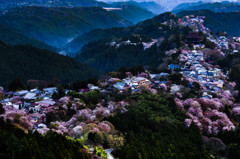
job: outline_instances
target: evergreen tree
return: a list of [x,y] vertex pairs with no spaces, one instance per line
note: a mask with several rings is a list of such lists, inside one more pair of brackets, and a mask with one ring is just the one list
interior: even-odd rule
[[22,82],[19,78],[15,78],[9,83],[8,88],[9,91],[14,91],[18,90],[23,89],[25,88],[23,83]]

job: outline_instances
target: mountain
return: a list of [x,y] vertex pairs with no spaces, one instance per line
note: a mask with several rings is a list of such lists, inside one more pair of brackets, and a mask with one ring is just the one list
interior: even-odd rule
[[222,3],[216,2],[218,3],[207,3],[200,2],[196,3],[188,3],[182,4],[173,9],[172,13],[178,13],[182,11],[188,11],[188,10],[192,11],[201,10],[210,10],[216,12],[236,12],[240,11],[240,4],[238,3],[220,2]]
[[97,41],[101,39],[109,38],[115,36],[122,36],[127,35],[129,34],[127,30],[128,29],[120,28],[111,28],[107,29],[97,29],[89,32],[87,33],[82,34],[84,35],[79,36],[63,47],[63,51],[68,52],[71,56],[75,56],[76,54],[76,52],[80,51],[83,46],[88,43],[93,41]]
[[[157,19],[158,16],[152,19],[146,20],[143,22],[141,22],[134,27],[122,28],[117,28],[101,29],[97,29],[89,32],[77,37],[65,46],[64,45],[64,50],[65,50],[72,53],[72,55],[77,52],[86,44],[90,42],[95,41],[102,39],[114,37],[123,36],[140,33],[144,32],[144,30],[145,29],[146,32],[152,32],[148,29],[151,28],[150,24],[156,25],[154,24],[158,23],[163,22],[161,18],[159,22]],[[147,25],[150,27],[142,28],[138,28],[139,25],[143,25],[146,23],[151,23]],[[163,14],[158,17],[164,17],[162,16],[166,14]],[[166,13],[167,16],[170,13]],[[174,17],[172,16],[171,16],[170,19]],[[167,21],[167,19],[164,20]],[[155,34],[151,35],[154,36],[154,35]],[[156,29],[158,28],[153,28]],[[153,31],[155,31],[154,29]],[[158,35],[157,33],[156,35]]]
[[57,47],[61,47],[72,40],[74,38],[84,33],[97,28],[106,28],[126,26],[131,25],[131,23],[116,15],[101,8],[95,7],[78,7],[74,8],[56,7],[49,8],[47,7],[25,6],[27,7],[23,7],[11,9],[5,14],[0,17],[0,23],[8,27],[16,30],[29,37],[46,43],[52,46]]
[[146,1],[141,2],[133,1],[128,1],[127,3],[131,4],[136,6],[147,10],[157,15],[158,14],[160,14],[166,11],[166,9],[164,7],[157,3],[153,1],[148,1],[150,2]]
[[147,9],[149,11],[150,11],[155,14],[160,14],[166,11],[166,9],[164,7],[157,3],[153,1],[151,2],[140,2],[138,3],[140,7]]
[[22,34],[21,33],[7,27],[0,24],[0,40],[4,42],[5,43],[13,45],[25,44],[29,44],[36,47],[45,49],[50,50],[55,52],[59,52],[58,51],[57,49],[46,44],[42,42],[38,41],[34,39],[32,39]]
[[154,14],[146,9],[139,6],[130,2],[116,2],[118,3],[113,3],[112,2],[111,7],[117,8],[121,8],[121,10],[112,10],[111,12],[133,23],[137,23],[146,19],[148,19],[154,17]]
[[96,1],[97,0],[6,0],[0,0],[0,8],[5,9],[13,8],[17,7],[26,6],[38,6],[55,7],[83,7],[96,6],[101,7],[106,6],[104,7],[109,6],[105,3]]
[[44,5],[52,7],[60,6],[61,7],[80,7],[78,6],[85,7],[93,6],[100,7],[104,7],[109,6],[105,3],[96,1],[97,0],[46,0],[44,1],[48,1],[44,3]]
[[91,68],[84,64],[75,61],[74,59],[67,57],[51,52],[47,50],[41,49],[28,45],[19,45],[17,46],[7,45],[1,41],[0,46],[0,70],[1,74],[0,85],[5,87],[13,78],[17,77],[25,82],[30,79],[39,80],[49,80],[53,78],[58,78],[64,83],[74,80],[80,79],[85,80],[91,77],[96,77],[100,74],[97,71]]
[[[150,65],[156,67],[161,63],[165,61],[163,59],[165,56],[165,51],[176,48],[181,47],[184,43],[184,38],[188,32],[188,28],[181,27],[178,23],[178,18],[174,15],[170,13],[165,13],[150,19],[143,21],[132,27],[112,30],[111,29],[107,29],[109,32],[109,37],[98,41],[90,42],[83,47],[76,57],[80,61],[107,72],[112,71],[118,69],[122,67],[129,67],[141,65]],[[110,36],[110,31],[112,33]]]
[[187,10],[189,8],[194,7],[192,6],[197,6],[203,4],[203,2],[201,1],[194,3],[183,3],[178,5],[174,8],[172,10],[173,13],[176,13],[180,11]]
[[240,12],[227,12],[218,13],[207,10],[202,10],[200,11],[184,11],[177,14],[177,15],[181,17],[187,15],[192,15],[190,14],[196,15],[205,16],[204,25],[210,29],[214,32],[223,31],[227,32],[229,35],[233,36],[238,35],[236,36],[240,36],[240,31],[238,26],[240,25]]

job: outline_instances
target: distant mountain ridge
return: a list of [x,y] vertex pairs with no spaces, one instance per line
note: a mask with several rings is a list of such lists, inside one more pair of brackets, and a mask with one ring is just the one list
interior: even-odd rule
[[128,2],[118,2],[116,3],[112,3],[110,7],[121,8],[121,10],[116,10],[110,11],[113,13],[133,23],[137,23],[146,19],[152,18],[156,15],[146,9],[141,7],[142,6],[137,6],[139,5],[134,3]]
[[17,7],[26,6],[34,6],[38,5],[39,6],[56,7],[81,7],[79,6],[85,7],[94,6],[98,7],[109,6],[105,3],[96,1],[97,0],[0,0],[0,8],[5,9],[13,8]]
[[182,11],[187,11],[204,10],[210,10],[216,12],[236,12],[240,11],[240,3],[221,2],[211,3],[204,3],[200,1],[201,2],[193,3],[184,3],[179,5],[171,11],[174,13],[178,13]]
[[61,47],[73,39],[77,36],[97,28],[107,28],[116,27],[127,26],[131,25],[131,23],[116,15],[101,8],[95,7],[81,7],[69,8],[57,7],[49,8],[45,7],[27,6],[23,6],[25,7],[11,9],[5,14],[0,17],[0,23],[21,33],[29,37],[46,43],[52,46],[60,48]]

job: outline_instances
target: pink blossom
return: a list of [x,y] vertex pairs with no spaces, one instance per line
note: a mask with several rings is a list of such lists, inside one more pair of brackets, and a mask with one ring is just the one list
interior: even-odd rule
[[111,131],[111,127],[106,123],[103,122],[98,124],[98,129],[101,131],[110,132]]
[[157,94],[157,90],[155,89],[150,89],[150,92],[153,94]]
[[94,128],[90,131],[94,133],[99,133],[101,131],[97,128]]
[[186,100],[183,102],[184,107],[189,107],[193,101],[194,100],[190,98]]
[[77,110],[77,105],[73,103],[71,107],[70,108],[70,109],[75,110]]
[[159,85],[160,87],[161,88],[165,91],[167,91],[167,86],[164,84],[162,83]]
[[110,111],[106,108],[102,106],[95,108],[95,110],[93,110],[93,114],[96,115],[97,118],[100,118],[105,117],[110,114]]
[[59,102],[64,104],[67,105],[69,101],[70,98],[68,97],[62,97],[59,101]]
[[176,98],[174,100],[177,106],[182,110],[184,110],[184,107],[180,99]]
[[90,119],[92,112],[92,110],[88,109],[84,109],[80,110],[77,114],[79,116],[84,116],[88,121]]
[[176,94],[178,98],[182,98],[182,94],[179,92],[176,93]]
[[143,72],[139,74],[138,77],[141,77],[148,78],[148,74]]
[[235,107],[232,109],[234,114],[238,116],[240,116],[240,105],[239,107]]
[[190,119],[185,119],[185,123],[184,121],[186,127],[190,127],[190,126],[192,122],[192,120]]
[[66,110],[69,108],[65,105],[63,105],[62,108]]

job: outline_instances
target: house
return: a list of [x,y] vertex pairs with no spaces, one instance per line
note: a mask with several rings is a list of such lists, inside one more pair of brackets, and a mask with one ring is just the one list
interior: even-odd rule
[[99,90],[101,89],[97,86],[92,85],[88,88],[92,91],[95,90]]
[[47,106],[47,107],[51,105],[53,105],[57,102],[50,100],[41,100],[43,101],[39,101],[35,103],[42,106]]
[[45,88],[42,90],[46,93],[45,94],[53,95],[52,94],[57,91],[57,88],[56,87],[53,87],[49,88]]
[[112,86],[120,91],[124,90],[126,85],[126,83],[121,82],[118,82]]
[[24,90],[20,91],[19,91],[15,93],[15,96],[24,96],[25,95],[30,91]]
[[171,87],[171,90],[170,91],[172,94],[180,91],[180,86],[178,85],[173,84]]
[[162,76],[165,77],[169,75],[168,73],[163,72],[161,73],[160,74],[161,78]]
[[213,75],[213,72],[207,72],[207,76],[208,78],[213,77],[214,73]]
[[157,74],[151,74],[149,75],[151,79],[160,79],[160,76]]
[[172,64],[170,64],[169,67],[169,69],[173,70],[180,69],[182,68],[178,65]]
[[38,128],[47,128],[47,125],[46,125],[42,123],[40,123],[39,125],[38,123]]
[[128,85],[131,85],[132,81],[130,78],[126,78],[122,80],[122,82]]
[[212,99],[213,96],[208,94],[207,92],[204,92],[202,96],[202,98]]
[[25,100],[29,100],[36,99],[36,93],[27,93],[24,97]]
[[140,89],[138,88],[136,89],[132,89],[132,93],[136,93],[140,91]]
[[32,106],[34,107],[30,107],[29,110],[29,111],[33,111],[35,113],[40,111],[40,106]]
[[138,87],[141,86],[145,86],[149,87],[150,81],[147,79],[143,77],[136,77],[136,78],[132,80],[133,87],[134,86]]
[[224,82],[223,80],[217,80],[219,81],[214,81],[213,83],[216,87],[223,88]]

